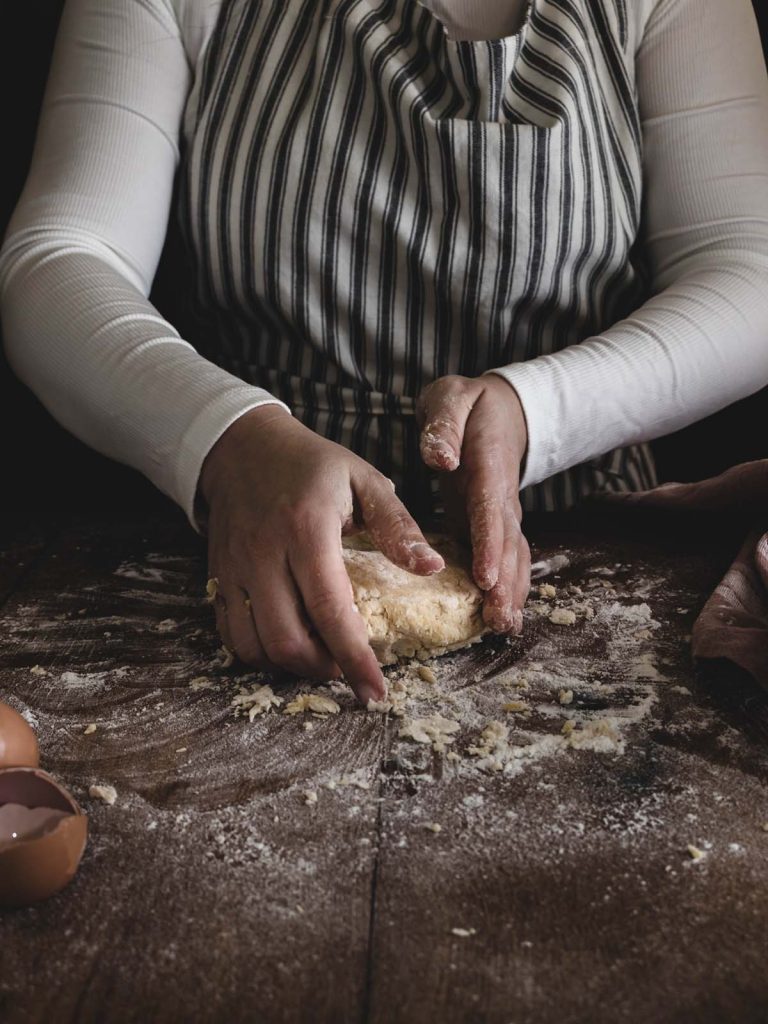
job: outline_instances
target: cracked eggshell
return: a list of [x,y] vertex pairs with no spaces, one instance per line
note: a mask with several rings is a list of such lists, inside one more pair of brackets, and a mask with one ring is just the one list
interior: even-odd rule
[[35,768],[0,768],[0,805],[14,803],[30,808],[46,808],[65,812],[66,817],[60,818],[48,831],[30,838],[0,841],[0,907],[20,907],[46,899],[63,889],[73,878],[81,859],[87,841],[87,818],[73,797],[46,772]]
[[32,729],[25,719],[14,709],[5,703],[0,703],[0,769],[14,767],[29,767],[36,768],[39,764],[39,750],[36,737]]

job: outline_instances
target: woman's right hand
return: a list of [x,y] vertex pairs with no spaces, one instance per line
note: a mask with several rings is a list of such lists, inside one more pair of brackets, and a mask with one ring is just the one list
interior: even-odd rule
[[430,575],[443,569],[443,558],[428,545],[422,533],[395,493],[392,482],[359,457],[308,429],[278,405],[266,405],[244,414],[222,435],[206,457],[200,477],[200,493],[208,506],[209,576],[217,579],[216,623],[224,644],[243,661],[266,671],[281,669],[306,677],[329,679],[343,675],[363,703],[386,697],[386,684],[368,640],[366,628],[353,603],[352,590],[342,557],[341,534],[366,527],[377,547],[395,564],[417,575]]

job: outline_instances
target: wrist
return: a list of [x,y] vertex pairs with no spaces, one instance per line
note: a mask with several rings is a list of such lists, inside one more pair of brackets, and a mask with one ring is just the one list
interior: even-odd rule
[[198,496],[209,507],[219,482],[229,466],[238,464],[246,446],[252,441],[255,432],[269,428],[270,423],[286,417],[290,420],[292,416],[283,406],[273,403],[265,403],[242,414],[225,430],[211,447],[202,464],[198,482]]
[[485,381],[490,389],[498,394],[500,398],[510,410],[512,418],[512,428],[514,435],[518,442],[520,463],[523,464],[527,454],[528,444],[528,427],[524,407],[514,386],[505,377],[491,372],[484,376]]

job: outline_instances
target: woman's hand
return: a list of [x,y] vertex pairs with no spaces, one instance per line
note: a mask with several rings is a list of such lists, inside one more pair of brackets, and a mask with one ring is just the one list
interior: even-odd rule
[[216,622],[224,643],[243,661],[265,670],[283,669],[302,676],[329,679],[343,674],[363,703],[385,697],[387,687],[368,640],[364,623],[354,607],[351,586],[342,558],[341,535],[360,526],[367,528],[378,548],[399,567],[423,576],[443,569],[443,558],[428,546],[421,531],[394,493],[392,483],[362,459],[303,426],[278,406],[269,404],[245,413],[222,435],[205,460],[200,479],[200,492],[208,504],[209,575],[217,579]]
[[514,389],[500,376],[489,374],[476,379],[450,375],[438,379],[424,389],[417,402],[417,414],[421,431],[420,447],[423,460],[430,467],[448,474],[454,501],[446,494],[446,505],[458,505],[462,521],[467,524],[473,552],[473,575],[476,583],[486,593],[483,614],[485,623],[496,632],[519,632],[522,628],[522,609],[530,589],[530,550],[521,529],[522,511],[518,493],[520,468],[527,446],[527,430],[523,409]]

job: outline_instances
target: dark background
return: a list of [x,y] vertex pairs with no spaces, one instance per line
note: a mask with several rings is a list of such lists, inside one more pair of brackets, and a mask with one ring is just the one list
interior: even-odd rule
[[[5,526],[20,526],[32,520],[65,517],[87,508],[103,509],[106,515],[115,510],[164,504],[166,500],[139,474],[94,453],[62,430],[11,373],[0,355],[0,419],[4,484],[0,515]],[[3,0],[0,10],[0,68],[5,128],[0,179],[0,235],[4,231],[27,174],[34,137],[36,120],[63,0]],[[661,479],[693,480],[713,474],[737,462],[768,456],[768,389],[704,421],[654,444]],[[151,298],[172,321],[174,282],[173,240],[168,242]],[[768,55],[768,0],[753,0],[765,48]]]

